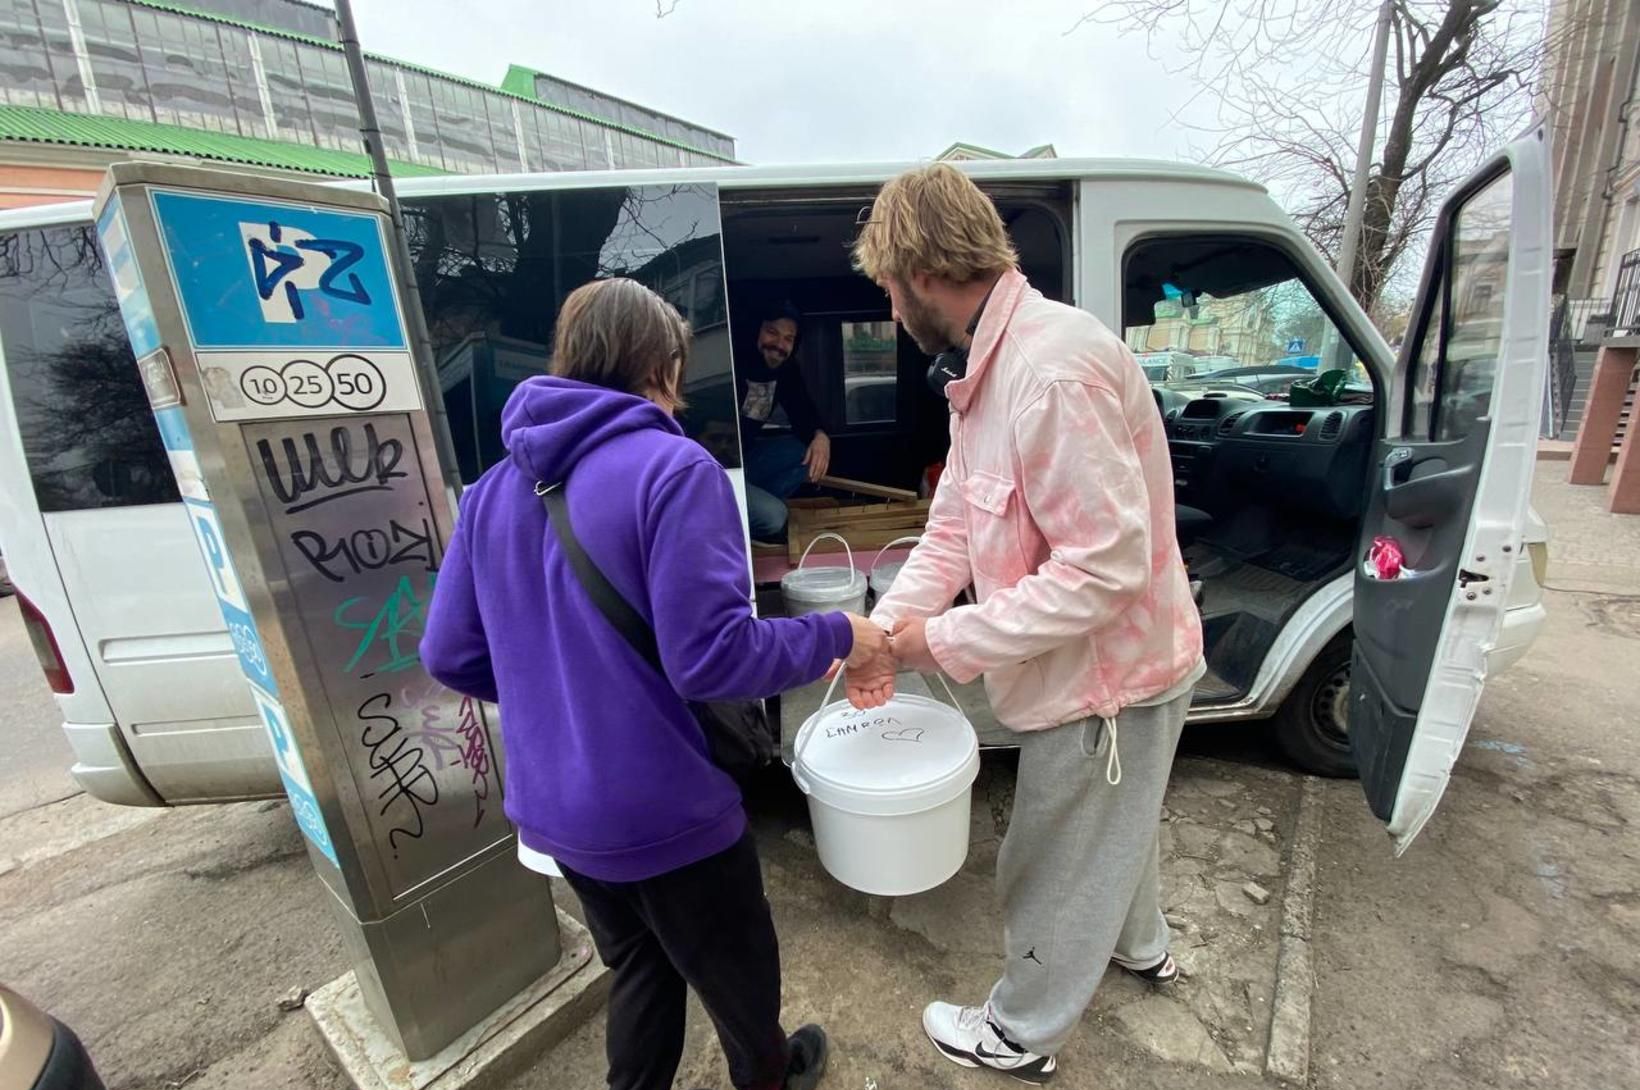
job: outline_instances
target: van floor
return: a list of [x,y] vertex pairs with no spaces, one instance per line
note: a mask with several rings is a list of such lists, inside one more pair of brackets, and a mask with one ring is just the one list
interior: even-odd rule
[[1348,562],[1349,552],[1301,543],[1287,543],[1249,557],[1239,557],[1210,543],[1196,542],[1183,551],[1191,575],[1203,582],[1202,617],[1208,673],[1196,687],[1197,703],[1226,703],[1246,695],[1289,615],[1323,582]]

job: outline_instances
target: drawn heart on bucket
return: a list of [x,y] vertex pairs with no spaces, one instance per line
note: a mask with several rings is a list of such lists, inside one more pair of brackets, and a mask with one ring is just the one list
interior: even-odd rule
[[882,732],[881,737],[886,741],[897,741],[920,742],[925,732],[925,728],[917,727],[912,727]]

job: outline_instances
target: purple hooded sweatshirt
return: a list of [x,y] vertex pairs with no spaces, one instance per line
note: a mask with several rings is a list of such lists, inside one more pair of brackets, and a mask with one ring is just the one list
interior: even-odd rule
[[[645,399],[570,380],[538,376],[519,385],[505,406],[501,431],[510,456],[465,491],[455,532],[438,577],[419,653],[429,674],[454,691],[500,703],[505,760],[505,810],[526,845],[591,878],[617,882],[647,879],[727,850],[747,825],[738,788],[710,759],[706,739],[684,701],[763,698],[813,681],[852,649],[852,629],[842,613],[760,621],[754,616],[739,508],[726,472],[663,411]],[[616,632],[577,582],[548,524],[534,485],[562,481],[577,537],[612,584],[653,627],[668,677],[662,679]]]

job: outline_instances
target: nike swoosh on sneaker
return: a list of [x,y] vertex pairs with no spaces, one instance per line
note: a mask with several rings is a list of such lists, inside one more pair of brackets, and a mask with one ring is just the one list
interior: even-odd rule
[[990,1052],[982,1043],[976,1044],[974,1053],[975,1057],[993,1066],[1009,1068],[1019,1066],[1024,1060],[1024,1054],[1012,1055],[1005,1053]]

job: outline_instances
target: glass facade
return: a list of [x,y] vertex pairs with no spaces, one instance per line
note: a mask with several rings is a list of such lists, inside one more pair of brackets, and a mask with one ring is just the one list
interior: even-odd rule
[[[259,29],[121,0],[0,0],[0,103],[91,113],[352,151],[360,150],[356,109],[343,52],[328,41],[275,29]],[[462,173],[721,165],[733,160],[733,140],[673,118],[545,77],[537,77],[538,94],[562,109],[403,65],[372,58],[366,67],[390,158]],[[329,26],[326,12],[287,0],[237,0],[208,6],[232,16],[271,22],[280,12],[279,25]],[[578,117],[566,110],[593,115],[610,123]]]
[[733,140],[728,137],[669,116],[547,75],[537,74],[535,81],[536,93],[540,99],[586,114],[609,119],[634,129],[654,133],[667,139],[692,146],[729,158],[734,156]]

